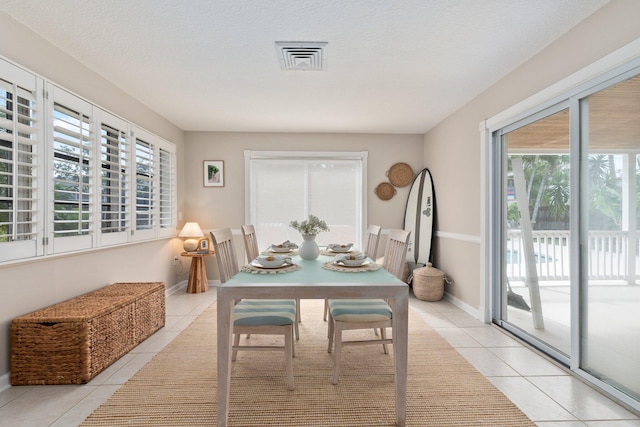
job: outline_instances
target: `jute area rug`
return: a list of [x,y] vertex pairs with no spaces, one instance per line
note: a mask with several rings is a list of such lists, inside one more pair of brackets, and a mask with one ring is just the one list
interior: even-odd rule
[[[242,352],[233,364],[229,418],[229,426],[395,426],[395,402],[392,354],[384,355],[381,346],[354,346],[344,348],[339,385],[330,384],[334,355],[327,353],[327,325],[322,319],[323,300],[303,300],[301,309],[300,340],[296,342],[294,363],[295,391],[287,390],[283,352]],[[86,419],[82,426],[216,426],[216,307],[215,303]],[[484,426],[499,427],[536,426],[524,414],[414,312],[410,310],[409,337],[407,426]],[[374,331],[354,331],[371,337]],[[253,335],[250,339],[253,343],[265,338]]]

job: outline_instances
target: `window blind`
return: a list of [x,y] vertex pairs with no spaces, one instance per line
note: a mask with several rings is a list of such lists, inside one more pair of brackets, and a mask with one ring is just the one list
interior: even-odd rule
[[37,178],[36,168],[39,157],[35,149],[37,143],[38,127],[36,118],[38,113],[36,99],[33,93],[20,87],[16,84],[0,79],[0,243],[9,242],[35,240],[37,236],[37,229],[36,214],[37,202],[35,198]]
[[288,239],[300,243],[302,239],[297,231],[288,226],[292,220],[305,220],[309,214],[315,215],[329,224],[330,231],[320,233],[316,240],[319,244],[351,242],[361,246],[364,210],[363,203],[364,195],[363,176],[365,169],[366,153],[254,152],[248,152],[249,176],[249,188],[250,200],[246,217],[256,228],[260,247],[265,247],[272,243],[278,243]]
[[91,195],[92,173],[92,149],[90,123],[90,116],[85,113],[66,106],[54,101],[53,114],[53,216],[53,233],[55,238],[70,236],[87,235],[91,229],[91,206],[93,201]]
[[129,220],[128,188],[129,176],[128,144],[126,136],[126,131],[102,122],[101,127],[101,161],[101,233],[121,233],[126,232]]
[[165,229],[170,228],[175,229],[176,224],[175,211],[175,198],[174,194],[175,184],[175,160],[174,153],[160,147],[159,152],[159,227]]
[[135,148],[136,176],[135,180],[136,186],[136,199],[135,203],[136,221],[135,230],[149,230],[153,228],[154,224],[155,192],[153,178],[154,180],[155,167],[154,150],[152,144],[136,137]]

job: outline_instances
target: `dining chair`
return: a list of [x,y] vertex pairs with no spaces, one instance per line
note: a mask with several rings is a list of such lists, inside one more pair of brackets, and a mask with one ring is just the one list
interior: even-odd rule
[[[257,237],[254,225],[245,225],[241,226],[247,258],[248,263],[252,261],[260,255],[260,251],[258,247]],[[300,299],[296,299],[296,319],[299,324],[301,322]],[[299,340],[299,332],[297,327],[296,330],[296,340]]]
[[366,236],[366,243],[364,252],[367,257],[371,259],[375,262],[378,246],[379,238],[381,231],[381,227],[376,225],[370,225],[367,230]]
[[245,248],[246,249],[247,261],[250,262],[259,256],[260,251],[259,251],[256,233],[254,225],[243,225],[241,228],[242,230]]
[[[328,353],[334,352],[334,367],[332,383],[337,385],[339,375],[342,346],[355,345],[382,344],[384,353],[388,354],[387,344],[393,344],[393,330],[389,339],[386,334],[386,328],[392,327],[392,308],[385,299],[330,299],[329,304],[329,336]],[[406,257],[410,231],[402,230],[390,230],[385,253],[384,268],[392,274],[401,280],[401,276]],[[380,329],[380,338],[366,339],[343,340],[343,331],[348,330],[367,329]]]
[[[376,225],[370,225],[367,230],[365,249],[364,254],[375,262],[376,260],[375,258],[377,251],[380,233],[382,228]],[[323,321],[327,321],[328,305],[328,301],[329,300],[325,299],[324,304],[323,317]]]
[[[235,304],[233,310],[233,330],[232,361],[236,361],[237,351],[281,351],[285,352],[287,383],[289,391],[294,389],[293,368],[293,359],[295,355],[294,344],[294,328],[297,329],[296,314],[296,300],[244,299]],[[239,272],[238,264],[231,230],[227,228],[210,232],[211,237],[214,245],[215,253],[222,283],[226,283],[232,276]],[[251,334],[264,335],[282,335],[284,339],[284,345],[240,345],[240,338],[241,334],[247,334],[247,339]]]

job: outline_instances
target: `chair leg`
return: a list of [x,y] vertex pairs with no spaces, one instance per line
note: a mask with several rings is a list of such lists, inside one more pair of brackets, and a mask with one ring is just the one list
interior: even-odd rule
[[[240,334],[234,334],[234,338],[233,345],[235,347],[239,346]],[[232,361],[235,361],[236,359],[237,354],[237,350],[232,350]]]
[[337,385],[338,381],[340,366],[341,355],[342,341],[342,322],[335,322],[335,340],[334,363],[334,369],[332,381],[332,384]]
[[[386,328],[380,328],[380,331],[381,339],[384,340],[386,339]],[[388,349],[387,344],[383,344],[383,346],[384,354],[388,354]]]
[[[295,358],[295,340],[292,340],[292,358]],[[294,331],[292,329],[291,333],[293,338]],[[285,339],[285,343],[286,345],[286,341]],[[297,328],[297,325],[296,326]]]
[[294,390],[293,364],[293,331],[291,328],[285,335],[285,348],[286,366],[287,382],[289,390]]
[[325,299],[324,302],[323,320],[323,321],[327,321],[328,305],[328,299]]
[[294,325],[295,339],[299,341],[299,328],[298,324],[301,323],[300,299],[296,299],[296,322],[295,320]]
[[328,326],[328,340],[329,338],[328,347],[328,353],[332,352],[334,337],[334,323],[335,323],[331,315],[331,313],[329,313]]

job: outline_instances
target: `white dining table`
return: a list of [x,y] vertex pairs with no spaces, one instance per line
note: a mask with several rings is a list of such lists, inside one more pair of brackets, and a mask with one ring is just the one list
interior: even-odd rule
[[218,427],[227,427],[231,377],[231,353],[234,302],[243,299],[294,299],[388,298],[393,311],[393,346],[395,383],[395,408],[397,426],[404,427],[406,422],[407,372],[408,320],[408,306],[409,286],[382,268],[374,271],[358,272],[333,271],[323,268],[322,264],[331,261],[332,257],[321,255],[315,260],[303,260],[297,255],[292,257],[292,261],[301,267],[297,271],[275,274],[256,274],[242,271],[217,288],[217,423]]

